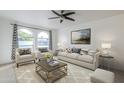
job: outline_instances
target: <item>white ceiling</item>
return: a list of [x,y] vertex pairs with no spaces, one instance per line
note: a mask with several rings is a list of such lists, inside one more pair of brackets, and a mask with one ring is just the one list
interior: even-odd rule
[[[76,12],[76,14],[69,16],[75,19],[76,21],[74,22],[66,20],[62,21],[64,22],[60,24],[59,21],[59,19],[48,20],[49,17],[53,17],[57,15],[53,14],[50,10],[0,10],[0,16],[3,17],[11,19],[17,21],[24,23],[25,23],[33,25],[43,26],[48,28],[57,29],[66,28],[64,27],[72,26],[76,24],[84,23],[92,21],[101,19],[113,16],[120,14],[123,14],[124,12],[123,10],[119,11],[120,10],[113,11],[115,10],[103,10],[105,11],[101,10],[72,10]],[[65,10],[65,12],[72,11],[70,10]],[[60,12],[58,9],[57,12]]]

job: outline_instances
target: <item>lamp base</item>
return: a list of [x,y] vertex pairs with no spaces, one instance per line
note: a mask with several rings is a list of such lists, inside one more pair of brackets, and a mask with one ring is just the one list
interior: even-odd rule
[[103,50],[101,54],[105,56],[109,56],[110,54],[110,52],[109,51],[105,49],[106,50]]

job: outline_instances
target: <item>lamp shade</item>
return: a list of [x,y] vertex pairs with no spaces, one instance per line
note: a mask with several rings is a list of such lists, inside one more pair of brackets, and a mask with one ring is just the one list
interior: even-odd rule
[[108,49],[111,48],[111,43],[102,43],[101,47],[104,49]]

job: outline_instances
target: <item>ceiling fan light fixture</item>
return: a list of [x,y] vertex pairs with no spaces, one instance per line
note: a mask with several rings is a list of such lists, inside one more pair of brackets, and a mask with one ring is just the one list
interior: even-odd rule
[[53,19],[60,18],[60,23],[62,23],[64,19],[65,20],[75,21],[76,20],[67,16],[69,16],[75,14],[75,12],[72,12],[64,13],[64,9],[63,11],[62,9],[60,14],[53,10],[51,11],[59,17],[55,17],[49,18],[47,19]]

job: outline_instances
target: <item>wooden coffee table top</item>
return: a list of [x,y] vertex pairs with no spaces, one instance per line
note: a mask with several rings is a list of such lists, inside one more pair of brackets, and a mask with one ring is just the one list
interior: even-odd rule
[[36,64],[40,66],[45,70],[48,72],[50,72],[65,66],[67,66],[67,64],[65,63],[63,63],[57,60],[59,63],[59,64],[55,66],[51,66],[45,61],[42,60],[36,63]]

